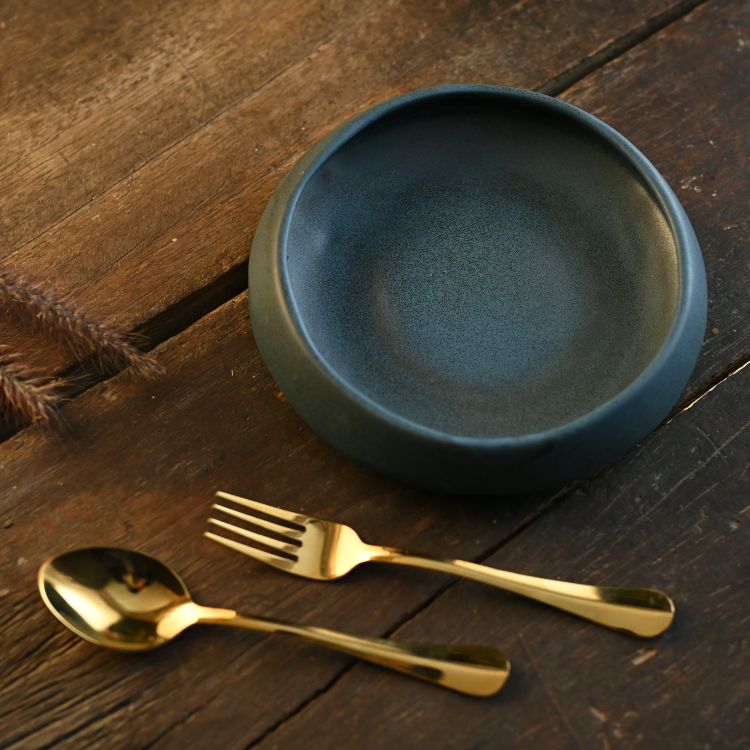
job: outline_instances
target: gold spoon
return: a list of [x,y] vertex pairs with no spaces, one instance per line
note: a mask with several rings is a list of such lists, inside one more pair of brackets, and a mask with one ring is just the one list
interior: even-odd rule
[[79,636],[97,645],[125,651],[146,651],[163,645],[194,624],[219,624],[263,632],[288,634],[469,695],[488,696],[497,693],[503,686],[510,672],[510,663],[498,651],[485,646],[415,644],[354,636],[326,629],[278,621],[256,616],[241,616],[235,610],[204,607],[193,602],[183,581],[168,566],[149,556],[129,550],[113,548],[89,548],[66,552],[45,562],[38,572],[39,591],[46,605],[63,624]]

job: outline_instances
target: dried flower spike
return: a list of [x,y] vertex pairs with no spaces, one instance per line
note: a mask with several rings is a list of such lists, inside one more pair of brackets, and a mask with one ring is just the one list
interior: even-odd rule
[[0,348],[0,411],[9,413],[18,421],[31,424],[42,423],[59,428],[64,424],[58,408],[61,398],[59,383],[39,376],[21,363],[17,355],[9,353],[5,348]]
[[16,275],[6,269],[0,271],[0,302],[19,317],[28,320],[41,331],[62,343],[80,360],[94,353],[96,363],[104,370],[119,370],[130,366],[139,374],[146,377],[155,377],[164,371],[152,356],[141,351],[135,345],[132,336],[123,333],[108,323],[97,320],[65,298],[21,276]]

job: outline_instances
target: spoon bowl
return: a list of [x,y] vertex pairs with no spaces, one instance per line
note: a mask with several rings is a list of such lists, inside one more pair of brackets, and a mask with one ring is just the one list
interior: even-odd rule
[[185,628],[196,622],[196,618],[186,616],[181,629],[159,627],[166,621],[173,622],[177,613],[188,614],[192,604],[187,587],[178,575],[168,567],[154,558],[130,550],[107,548],[90,548],[70,551],[49,560],[41,566],[38,576],[40,594],[47,606],[60,621],[79,636],[97,645],[121,650],[142,651],[153,649],[169,641]]

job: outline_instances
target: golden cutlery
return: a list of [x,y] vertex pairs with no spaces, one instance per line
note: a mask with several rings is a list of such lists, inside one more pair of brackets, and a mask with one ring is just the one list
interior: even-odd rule
[[[280,509],[276,507],[223,492],[216,492],[218,497],[254,512],[249,513],[215,503],[212,508],[275,535],[271,536],[214,518],[208,519],[211,524],[269,548],[262,550],[212,532],[205,532],[205,537],[267,564],[293,574],[317,580],[330,580],[340,578],[362,563],[379,562],[407,565],[461,576],[533,599],[610,628],[642,637],[654,637],[664,632],[673,621],[675,609],[673,601],[665,594],[655,589],[597,586],[541,578],[504,571],[469,562],[410,552],[396,548],[366,544],[350,526]],[[276,520],[258,517],[255,512]]]
[[274,620],[258,616],[242,616],[233,610],[201,606],[193,602],[183,581],[168,566],[149,556],[129,550],[112,548],[89,548],[67,552],[45,562],[38,572],[38,584],[42,599],[58,620],[79,636],[97,645],[125,651],[146,651],[165,644],[194,624],[227,625],[261,632],[291,635],[462,693],[477,696],[490,696],[502,688],[510,672],[509,662],[497,650],[484,646],[417,644],[354,636],[327,629]]

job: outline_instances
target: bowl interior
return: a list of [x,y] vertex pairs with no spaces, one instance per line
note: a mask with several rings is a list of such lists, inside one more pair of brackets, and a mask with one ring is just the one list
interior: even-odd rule
[[344,143],[309,176],[294,207],[285,247],[285,271],[300,323],[320,357],[351,388],[398,416],[452,435],[479,437],[513,436],[543,431],[582,415],[616,395],[644,369],[664,341],[675,314],[678,295],[677,251],[669,225],[645,182],[619,151],[589,125],[543,104],[465,93],[418,101],[384,115]]

